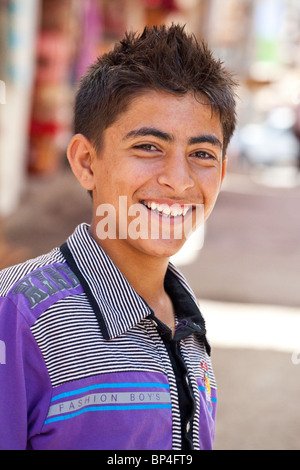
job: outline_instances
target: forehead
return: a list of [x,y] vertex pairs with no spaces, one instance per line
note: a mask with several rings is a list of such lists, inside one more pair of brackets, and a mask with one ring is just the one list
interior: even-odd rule
[[176,138],[191,137],[194,133],[199,134],[199,132],[214,133],[222,142],[223,138],[222,127],[218,113],[212,112],[212,108],[206,97],[202,96],[195,97],[192,93],[181,95],[176,95],[172,93],[159,92],[150,90],[133,96],[130,100],[124,111],[119,114],[113,124],[106,129],[109,134],[118,135],[120,138],[129,132],[140,127],[154,127],[172,135]]

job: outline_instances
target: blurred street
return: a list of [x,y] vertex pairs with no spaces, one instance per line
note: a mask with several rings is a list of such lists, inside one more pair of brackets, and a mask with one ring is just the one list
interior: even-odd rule
[[[206,225],[204,245],[194,261],[189,265],[180,266],[199,299],[201,308],[206,318],[209,336],[213,349],[213,362],[219,390],[219,405],[215,449],[300,449],[300,411],[299,402],[300,353],[300,297],[299,280],[300,248],[299,244],[300,226],[299,216],[300,188],[296,172],[285,185],[273,176],[272,186],[259,183],[256,176],[251,177],[251,172],[247,175],[229,174],[212,215]],[[55,178],[32,179],[18,211],[3,220],[5,238],[11,248],[5,252],[13,263],[41,254],[62,243],[79,222],[90,222],[91,201],[69,171],[66,169]]]

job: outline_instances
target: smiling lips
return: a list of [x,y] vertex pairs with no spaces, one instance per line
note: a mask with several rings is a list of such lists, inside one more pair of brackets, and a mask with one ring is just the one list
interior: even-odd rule
[[190,209],[194,207],[190,204],[186,204],[183,206],[180,205],[175,203],[171,206],[167,204],[160,204],[153,201],[141,201],[142,204],[150,210],[155,212],[160,215],[167,217],[184,217]]

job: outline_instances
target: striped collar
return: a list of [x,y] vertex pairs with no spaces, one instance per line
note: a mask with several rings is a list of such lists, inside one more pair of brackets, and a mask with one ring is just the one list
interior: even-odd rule
[[[156,318],[154,313],[141,296],[136,292],[109,257],[88,232],[89,226],[84,223],[79,225],[61,248],[63,254],[70,267],[79,279],[94,309],[105,339],[112,339],[124,333],[136,325],[142,320],[148,317]],[[173,264],[169,263],[165,281],[165,287],[173,301],[179,323],[184,324],[202,336],[206,334],[204,320],[198,308],[196,298],[183,277]]]

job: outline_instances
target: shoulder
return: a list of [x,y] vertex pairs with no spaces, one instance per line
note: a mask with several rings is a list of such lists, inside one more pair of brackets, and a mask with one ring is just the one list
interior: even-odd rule
[[58,248],[54,248],[51,252],[41,255],[37,257],[16,265],[8,267],[0,271],[0,297],[5,297],[14,286],[20,281],[27,276],[37,271],[46,266],[53,264],[57,262],[63,262],[64,260],[63,256]]
[[[80,293],[82,289],[79,281],[71,270],[59,248],[55,248],[49,253],[5,269],[0,272],[0,305],[9,304],[9,310],[19,311],[29,325],[34,324],[38,317],[47,309],[58,301],[76,293]],[[4,311],[8,312],[6,306]]]

